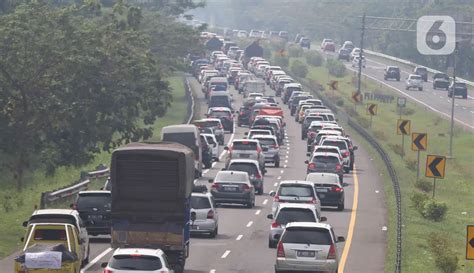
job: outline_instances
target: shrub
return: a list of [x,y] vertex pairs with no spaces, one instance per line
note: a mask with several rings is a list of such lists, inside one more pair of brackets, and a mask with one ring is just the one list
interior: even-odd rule
[[330,74],[336,77],[343,77],[346,75],[347,71],[346,67],[345,66],[341,61],[332,59],[328,59],[326,63],[326,66]]
[[449,234],[439,233],[435,233],[433,232],[428,235],[427,240],[428,245],[430,250],[434,255],[435,261],[436,266],[444,273],[453,273],[458,269],[458,265],[459,259],[454,249],[452,242],[449,238]]
[[417,181],[416,180],[415,187],[422,191],[427,193],[431,192],[433,185],[432,187],[432,182],[429,181],[425,179],[421,179]]
[[373,133],[374,137],[382,141],[383,141],[387,140],[387,136],[385,132],[380,130],[375,130]]
[[336,101],[336,105],[339,107],[343,107],[344,105],[344,100],[341,98]]
[[424,208],[425,204],[429,199],[429,196],[423,193],[415,192],[414,192],[410,198],[413,207],[421,213],[421,212]]
[[292,73],[301,78],[305,78],[308,72],[308,68],[307,65],[302,62],[298,60],[295,60],[291,65],[290,69]]
[[288,67],[289,63],[289,59],[288,57],[280,56],[276,55],[275,57],[274,55],[274,61],[275,65],[283,67]]
[[288,56],[292,58],[295,58],[302,57],[304,52],[302,48],[300,46],[294,45],[292,45],[288,47]]
[[404,107],[406,108],[402,108],[402,115],[413,115],[415,113],[415,109]]
[[406,155],[405,154],[404,150],[402,146],[398,144],[389,144],[389,145],[395,153],[396,154],[402,156]]
[[346,113],[351,117],[356,118],[359,116],[358,112],[356,111],[352,105],[346,105],[344,108]]
[[414,171],[416,171],[418,162],[416,159],[410,158],[406,158],[405,160],[405,164],[407,168],[408,169]]
[[323,63],[323,58],[320,53],[319,53],[316,51],[308,51],[304,53],[304,56],[308,64],[313,66],[318,67],[322,65]]
[[435,200],[429,200],[425,202],[424,207],[422,211],[422,214],[424,218],[437,222],[442,221],[448,209],[447,204],[443,202],[439,202]]

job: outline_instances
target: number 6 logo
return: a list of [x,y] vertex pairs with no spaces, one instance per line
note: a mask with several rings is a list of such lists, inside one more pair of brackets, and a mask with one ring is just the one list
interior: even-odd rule
[[421,55],[448,55],[453,53],[455,49],[456,37],[455,30],[456,26],[453,18],[449,16],[422,16],[417,21],[417,48]]

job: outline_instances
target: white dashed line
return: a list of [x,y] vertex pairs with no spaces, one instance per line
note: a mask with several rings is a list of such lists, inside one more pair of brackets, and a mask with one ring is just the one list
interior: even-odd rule
[[284,170],[279,171],[281,172],[282,175],[284,172]]
[[375,193],[379,193],[378,189],[377,191],[376,189]]
[[462,107],[464,111],[465,110],[468,109],[466,107]]
[[243,235],[238,235],[236,239],[238,241],[242,239]]
[[382,229],[382,231],[387,231],[388,228],[385,226],[383,226]]
[[265,205],[267,204],[268,200],[269,199],[265,199],[262,204]]
[[278,186],[278,182],[275,182],[274,185],[275,187]]
[[284,168],[287,168],[287,165],[284,165]]
[[261,210],[257,210],[255,213],[255,215],[259,215],[261,212]]
[[231,251],[230,250],[226,250],[222,256],[220,257],[223,259],[227,257],[230,253]]
[[281,178],[281,176],[278,176],[277,179],[280,180]]
[[247,225],[245,226],[247,227],[251,227],[253,223],[253,221],[249,221]]
[[216,271],[217,270],[214,269],[210,270],[210,273],[216,273]]

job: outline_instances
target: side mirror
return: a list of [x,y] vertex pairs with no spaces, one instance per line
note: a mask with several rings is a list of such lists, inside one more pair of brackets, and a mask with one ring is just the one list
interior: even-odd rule
[[326,222],[327,221],[327,217],[322,216],[320,219],[320,222]]
[[305,162],[304,160],[305,164],[309,164],[309,160],[305,160]]
[[28,221],[24,221],[22,224],[23,227],[27,227],[28,225]]
[[213,183],[214,181],[214,179],[210,179],[209,178],[208,183]]
[[354,146],[353,148],[354,152],[356,150],[358,150],[358,146]]
[[276,194],[276,192],[274,191],[270,191],[269,194],[269,196],[274,197]]
[[230,149],[228,148],[230,147],[226,146],[225,145],[224,150],[228,151]]
[[21,237],[20,240],[22,242],[24,242],[24,237]]
[[192,211],[194,212],[191,212],[190,217],[190,218],[193,223],[196,219],[196,212]]
[[337,243],[341,242],[345,242],[345,237],[342,236],[338,236],[337,239],[336,243],[337,241]]
[[101,264],[101,268],[103,268],[107,267],[108,263],[109,262],[104,262],[102,263]]
[[273,215],[272,214],[268,214],[267,217],[269,219],[273,219]]

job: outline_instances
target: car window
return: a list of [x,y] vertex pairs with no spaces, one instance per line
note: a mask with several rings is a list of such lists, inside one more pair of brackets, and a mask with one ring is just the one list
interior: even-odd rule
[[276,222],[280,224],[285,225],[291,222],[316,222],[316,219],[314,214],[311,210],[307,209],[287,208],[280,210],[276,218]]
[[34,240],[37,241],[62,241],[66,240],[66,231],[63,229],[36,229],[34,233]]
[[194,132],[187,133],[183,133],[179,132],[181,133],[166,133],[164,134],[162,139],[163,141],[167,141],[179,143],[188,147],[192,149],[195,154],[198,154],[198,149],[196,145],[196,140]]
[[205,136],[207,140],[208,143],[214,145],[212,144],[216,144],[216,143],[213,138],[212,136]]
[[278,195],[283,196],[289,196],[308,197],[313,197],[313,191],[311,186],[307,185],[284,185],[284,184],[280,186]]
[[84,195],[79,195],[76,205],[78,210],[90,208],[110,208],[111,204],[111,196],[109,195],[88,195],[82,196]]
[[211,208],[211,205],[209,201],[209,198],[204,196],[191,196],[191,202],[190,200],[191,206],[191,208],[196,209],[204,209]]
[[[231,116],[230,112],[224,111],[212,111],[210,114],[210,116],[218,118],[223,117],[229,117]],[[227,98],[226,96],[225,98]],[[226,100],[227,102],[227,99]]]
[[335,146],[342,150],[347,150],[347,144],[343,141],[336,141],[328,140],[324,140],[322,144],[322,145],[329,146]]
[[283,243],[302,244],[329,245],[333,244],[332,243],[331,235],[327,229],[311,228],[307,228],[300,227],[294,228],[287,229],[283,236],[282,241]]
[[161,260],[157,257],[145,255],[114,255],[108,265],[113,269],[132,270],[138,271],[139,270],[146,271],[157,270],[162,268]]
[[339,163],[339,159],[337,157],[331,156],[314,156],[312,160],[313,163]]
[[332,148],[319,148],[317,147],[315,151],[316,152],[325,152],[334,153],[338,153],[340,152],[336,149]]
[[249,176],[258,174],[258,170],[256,165],[255,167],[255,164],[249,163],[231,163],[229,167],[228,166],[228,170],[239,171],[247,172]]
[[257,148],[257,144],[256,142],[242,141],[235,141],[237,142],[233,142],[232,149],[235,150],[256,150]]
[[248,180],[246,176],[239,174],[222,173],[218,173],[216,176],[215,181],[220,182],[220,181],[225,182],[247,182]]

